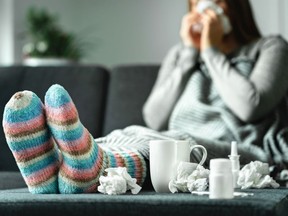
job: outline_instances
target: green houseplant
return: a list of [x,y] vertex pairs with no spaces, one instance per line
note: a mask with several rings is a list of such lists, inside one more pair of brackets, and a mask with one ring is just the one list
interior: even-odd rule
[[29,64],[35,64],[35,59],[42,62],[46,62],[48,64],[64,64],[72,62],[76,62],[80,60],[83,55],[84,51],[82,46],[79,40],[73,33],[65,32],[58,24],[58,16],[50,14],[47,10],[43,9],[38,9],[33,7],[28,10],[26,17],[28,26],[27,32],[30,39],[28,43],[24,45],[23,49],[24,61]]

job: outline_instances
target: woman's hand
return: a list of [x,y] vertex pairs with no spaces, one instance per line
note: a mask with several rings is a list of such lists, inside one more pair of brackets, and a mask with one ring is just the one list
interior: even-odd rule
[[207,48],[212,47],[210,46],[216,47],[220,49],[222,43],[222,39],[224,35],[223,28],[220,18],[213,10],[206,10],[204,14],[202,14],[202,21],[203,29],[201,35],[201,43],[200,41],[201,50],[205,50]]
[[200,49],[200,40],[201,36],[200,33],[193,32],[192,30],[192,26],[198,23],[199,19],[200,19],[200,15],[196,13],[188,13],[183,17],[181,25],[180,34],[182,40],[185,46],[190,46]]

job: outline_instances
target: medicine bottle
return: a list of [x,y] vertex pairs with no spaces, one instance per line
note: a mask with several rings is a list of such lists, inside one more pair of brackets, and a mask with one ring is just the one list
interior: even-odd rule
[[234,190],[233,179],[231,161],[228,159],[220,158],[218,159],[211,159],[210,162],[210,166],[209,187],[209,198],[212,199],[232,199],[233,197]]

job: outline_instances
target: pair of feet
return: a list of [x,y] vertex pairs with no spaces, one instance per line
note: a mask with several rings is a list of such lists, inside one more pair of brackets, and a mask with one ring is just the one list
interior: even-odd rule
[[13,154],[20,171],[31,193],[81,193],[96,192],[100,176],[105,174],[105,169],[109,167],[125,166],[132,177],[136,178],[138,184],[142,184],[145,178],[146,172],[145,162],[142,156],[136,151],[129,150],[124,148],[121,151],[112,149],[108,150],[104,150],[96,144],[92,136],[79,120],[77,109],[67,91],[61,86],[56,84],[51,86],[46,93],[45,98],[45,106],[41,101],[37,95],[30,91],[24,91],[14,94],[5,107],[3,118],[3,127],[7,142]]

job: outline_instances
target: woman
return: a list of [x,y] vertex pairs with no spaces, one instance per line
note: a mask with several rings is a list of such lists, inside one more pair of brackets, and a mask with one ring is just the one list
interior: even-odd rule
[[[288,85],[287,76],[288,70],[285,60],[288,55],[288,47],[285,41],[279,37],[261,37],[255,25],[248,0],[234,0],[216,1],[231,21],[232,31],[225,35],[218,15],[208,8],[201,16],[195,9],[198,1],[190,0],[190,12],[183,18],[180,35],[182,42],[171,49],[163,63],[154,87],[143,109],[144,118],[151,129],[138,126],[131,126],[124,129],[114,131],[107,136],[94,140],[88,131],[80,122],[76,108],[68,93],[64,88],[58,85],[51,86],[45,96],[45,105],[32,91],[17,92],[6,105],[3,118],[3,126],[7,142],[16,160],[18,166],[30,191],[34,193],[79,193],[96,192],[99,178],[107,167],[125,166],[131,176],[136,178],[139,184],[143,184],[146,174],[146,163],[144,159],[149,159],[149,139],[186,139],[205,146],[208,152],[208,158],[227,157],[230,150],[230,142],[234,140],[238,141],[242,164],[255,160],[259,160],[284,167],[288,160],[287,131],[287,107],[285,102]],[[201,32],[193,32],[191,27],[199,21],[203,27]]]
[[[227,155],[227,143],[236,140],[240,144],[242,162],[249,162],[249,160],[258,160],[265,161],[282,166],[287,166],[288,159],[287,106],[286,102],[288,83],[287,77],[288,69],[286,62],[288,54],[288,44],[279,36],[261,37],[253,18],[250,5],[248,0],[221,0],[215,1],[229,18],[233,30],[228,34],[224,35],[220,17],[213,11],[208,9],[200,16],[196,9],[198,0],[189,0],[190,10],[188,14],[184,16],[180,32],[182,43],[172,48],[163,64],[153,90],[144,107],[144,116],[148,125],[155,130],[162,130],[167,128],[171,130],[185,131],[199,143],[207,147],[211,157],[217,157]],[[193,27],[199,20],[199,16],[202,21],[203,28],[201,33],[193,32]],[[160,108],[162,112],[157,112]]]

